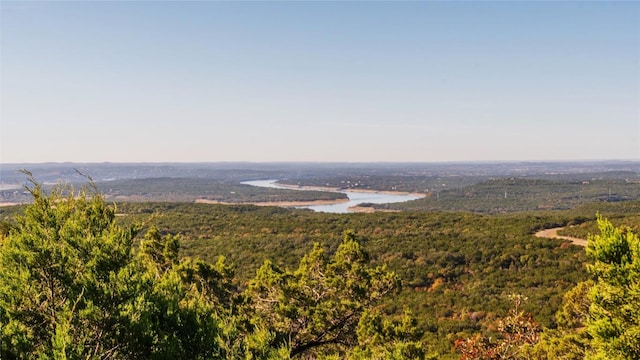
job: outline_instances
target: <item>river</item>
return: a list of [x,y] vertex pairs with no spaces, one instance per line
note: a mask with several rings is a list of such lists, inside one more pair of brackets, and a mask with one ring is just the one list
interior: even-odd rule
[[[363,203],[370,203],[379,204],[403,202],[422,198],[418,195],[408,194],[398,194],[374,192],[366,192],[342,191],[326,189],[325,191],[344,193],[348,196],[349,201],[335,204],[323,205],[317,205],[301,206],[297,208],[307,208],[318,212],[337,213],[348,213],[350,207],[356,206]],[[255,181],[247,181],[241,183],[248,185],[262,187],[295,190],[299,189],[278,185],[275,180],[257,180]],[[299,190],[308,190],[300,187]]]

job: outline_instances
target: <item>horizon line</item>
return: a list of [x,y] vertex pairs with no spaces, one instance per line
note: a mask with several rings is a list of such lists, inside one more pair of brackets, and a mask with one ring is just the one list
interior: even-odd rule
[[4,162],[0,161],[0,166],[5,165],[66,165],[81,164],[86,165],[93,164],[97,165],[116,164],[126,164],[130,165],[139,164],[465,164],[480,163],[489,164],[512,163],[577,163],[600,162],[640,162],[640,159],[610,158],[612,159],[557,159],[547,160],[543,159],[529,160],[445,160],[423,161],[404,161],[400,160],[396,161],[344,161],[292,160],[257,161],[247,160],[229,160],[207,161],[54,161],[32,162]]

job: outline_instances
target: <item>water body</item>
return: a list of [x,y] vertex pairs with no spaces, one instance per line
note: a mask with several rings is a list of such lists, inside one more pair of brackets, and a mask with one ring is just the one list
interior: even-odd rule
[[[343,193],[347,195],[350,201],[336,204],[301,206],[297,208],[305,208],[320,212],[335,213],[347,213],[349,212],[348,208],[364,203],[372,203],[376,204],[395,203],[419,199],[421,196],[414,195],[394,194],[361,192],[324,190],[326,191]],[[276,183],[277,180],[258,180],[242,182],[243,184],[261,187],[295,190],[295,188],[281,186]],[[302,191],[306,189],[298,189]]]

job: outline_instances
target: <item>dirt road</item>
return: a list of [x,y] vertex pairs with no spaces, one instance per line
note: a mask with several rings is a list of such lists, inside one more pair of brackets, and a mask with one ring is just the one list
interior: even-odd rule
[[567,240],[571,241],[572,244],[580,246],[586,247],[587,243],[587,240],[583,239],[565,236],[558,235],[558,231],[563,229],[563,227],[557,227],[559,228],[554,228],[542,230],[535,233],[535,237],[545,238],[560,239]]

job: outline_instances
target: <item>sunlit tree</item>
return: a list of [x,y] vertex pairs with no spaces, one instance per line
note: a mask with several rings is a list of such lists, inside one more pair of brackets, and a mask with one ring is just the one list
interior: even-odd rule
[[40,184],[31,179],[31,186],[27,188],[33,198],[33,204],[27,207],[23,216],[17,218],[17,224],[10,232],[0,251],[0,293],[2,352],[6,357],[29,358],[39,356],[61,358],[69,357],[108,358],[127,351],[121,338],[123,321],[119,306],[125,306],[135,299],[136,278],[129,277],[133,258],[132,241],[137,232],[135,227],[122,228],[115,224],[115,209],[107,204],[98,193],[89,194],[86,188],[76,193],[72,187],[59,185],[47,194]]
[[198,262],[178,260],[178,241],[172,237],[160,238],[154,229],[143,239],[140,252],[134,251],[133,241],[138,231],[137,227],[121,227],[115,223],[115,208],[106,204],[102,196],[91,187],[75,191],[72,187],[59,185],[48,193],[32,177],[29,189],[34,203],[28,206],[0,247],[0,351],[3,358],[108,359],[209,358],[221,355],[215,341],[218,329],[215,315],[222,301],[212,299],[225,298],[223,266],[213,266]]
[[590,236],[588,240],[587,253],[594,262],[588,266],[589,272],[594,276],[595,284],[588,293],[591,303],[589,310],[589,317],[586,323],[589,334],[593,337],[592,345],[596,352],[588,357],[595,359],[640,359],[640,241],[637,235],[623,227],[619,228],[615,227],[608,221],[598,216],[599,235]]

